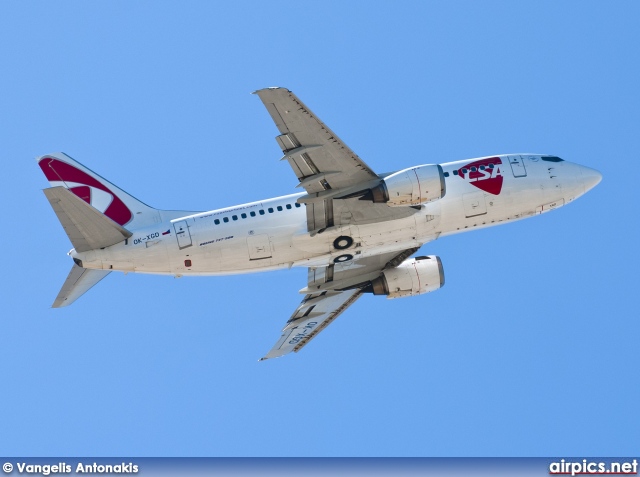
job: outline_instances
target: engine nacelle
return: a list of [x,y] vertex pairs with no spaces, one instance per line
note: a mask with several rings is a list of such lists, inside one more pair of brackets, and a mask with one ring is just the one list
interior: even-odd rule
[[397,172],[387,177],[376,187],[371,190],[371,196],[374,203],[385,203],[390,206],[409,206],[422,204],[442,198],[446,192],[446,185],[443,170],[440,165],[421,165]]
[[440,258],[436,256],[422,256],[404,261],[398,267],[383,271],[380,277],[372,281],[368,291],[376,295],[386,295],[388,299],[395,298],[418,295],[434,291],[442,287],[445,282],[443,267]]

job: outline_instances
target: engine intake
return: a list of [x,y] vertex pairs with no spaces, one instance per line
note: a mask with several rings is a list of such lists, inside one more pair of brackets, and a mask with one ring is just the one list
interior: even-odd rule
[[443,169],[440,165],[421,165],[397,172],[387,177],[377,186],[371,189],[369,193],[362,199],[370,199],[375,203],[385,203],[391,207],[417,205],[437,200],[445,196],[446,192],[446,186]]
[[385,295],[390,299],[418,295],[434,291],[444,286],[445,281],[443,267],[440,258],[436,256],[422,256],[404,261],[398,267],[383,271],[381,276],[371,281],[371,284],[364,290],[375,295]]

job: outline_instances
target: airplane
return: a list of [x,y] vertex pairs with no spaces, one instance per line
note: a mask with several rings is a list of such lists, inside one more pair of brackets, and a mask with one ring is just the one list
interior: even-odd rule
[[75,262],[52,307],[68,306],[113,271],[183,276],[208,276],[249,273],[297,267],[308,268],[307,285],[300,290],[304,297],[283,328],[280,338],[262,360],[299,351],[366,292],[392,299],[419,295],[437,290],[445,284],[442,261],[436,255],[413,256],[424,244],[445,236],[498,225],[549,212],[570,203],[597,185],[603,177],[597,170],[567,161],[554,155],[521,153],[495,155],[439,164],[424,164],[382,174],[376,173],[287,88],[274,87],[255,91],[280,132],[276,141],[304,192],[208,211],[159,210],[146,205],[65,154],[55,153],[36,158],[51,187],[43,190],[74,248],[68,253]]

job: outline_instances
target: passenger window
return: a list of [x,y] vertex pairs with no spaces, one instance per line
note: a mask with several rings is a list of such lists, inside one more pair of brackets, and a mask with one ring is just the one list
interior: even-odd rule
[[241,216],[242,219],[246,219],[247,217],[246,213],[242,213]]
[[469,172],[468,169],[464,168],[462,169],[462,173],[466,174],[467,173]]
[[264,215],[265,213],[266,212],[262,209],[260,209],[259,212],[260,215]]
[[494,167],[494,164],[492,163],[491,163],[487,166],[491,169],[495,168]]
[[286,204],[286,208],[289,210],[293,208],[292,207],[291,204]]
[[229,222],[229,218],[228,217],[224,217],[223,220],[226,224],[227,223]]
[[301,205],[302,204],[296,203],[295,202],[295,207],[299,208]]
[[449,172],[444,172],[444,177],[449,177]]
[[215,225],[219,225],[220,224],[220,220],[219,219],[215,219],[214,221]]
[[471,171],[474,172],[478,171],[477,170],[477,169],[474,165],[472,168],[471,166]]
[[257,216],[256,215],[256,214],[253,210],[251,213],[250,211],[250,216],[253,217]]
[[458,170],[454,170],[453,173],[453,175],[458,175]]
[[268,208],[268,212],[271,213],[275,212],[274,211],[274,209],[272,208]]
[[486,170],[485,169],[485,166],[483,165],[482,165],[478,168],[482,171]]
[[235,222],[236,221],[238,220],[238,216],[237,215],[233,215],[232,218]]
[[283,211],[283,207],[281,206],[277,206],[277,210],[279,211]]

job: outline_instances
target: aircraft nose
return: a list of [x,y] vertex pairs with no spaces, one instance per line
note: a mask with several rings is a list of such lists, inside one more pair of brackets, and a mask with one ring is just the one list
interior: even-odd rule
[[581,166],[581,180],[584,187],[586,193],[598,184],[599,184],[602,179],[602,174],[598,171],[585,166]]

